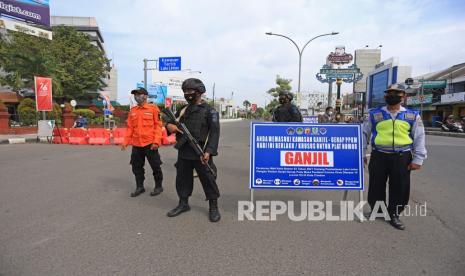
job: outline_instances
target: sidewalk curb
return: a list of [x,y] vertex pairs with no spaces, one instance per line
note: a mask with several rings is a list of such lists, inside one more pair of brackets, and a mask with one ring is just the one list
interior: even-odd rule
[[449,132],[433,131],[426,131],[424,132],[428,135],[439,136],[448,137],[461,138],[465,138],[465,133],[453,133]]
[[26,138],[22,137],[17,137],[19,138],[0,139],[0,144],[16,144],[35,143],[49,143],[49,142],[46,137],[40,137],[38,140],[37,137],[30,137]]
[[220,119],[220,123],[236,122],[244,120],[242,118],[238,118],[236,119]]

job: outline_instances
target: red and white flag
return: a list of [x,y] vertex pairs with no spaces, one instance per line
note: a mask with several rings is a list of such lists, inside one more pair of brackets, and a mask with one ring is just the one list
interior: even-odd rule
[[36,107],[37,111],[52,111],[53,107],[52,102],[52,78],[40,77],[35,76],[34,79],[35,88],[36,102]]

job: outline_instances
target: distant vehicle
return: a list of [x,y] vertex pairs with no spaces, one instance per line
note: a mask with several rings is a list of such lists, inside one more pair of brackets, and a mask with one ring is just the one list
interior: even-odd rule
[[456,122],[452,124],[443,123],[439,121],[436,121],[436,122],[439,126],[440,124],[441,130],[448,132],[452,132],[463,133],[464,131],[461,124]]

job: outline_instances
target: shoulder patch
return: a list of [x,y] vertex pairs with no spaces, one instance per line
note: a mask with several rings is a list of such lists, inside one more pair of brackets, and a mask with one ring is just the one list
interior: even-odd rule
[[383,113],[381,112],[375,112],[374,114],[373,112],[373,117],[376,122],[378,122],[383,121],[384,117],[383,118]]
[[408,120],[415,120],[416,116],[416,114],[414,113],[409,112],[405,113],[405,119]]

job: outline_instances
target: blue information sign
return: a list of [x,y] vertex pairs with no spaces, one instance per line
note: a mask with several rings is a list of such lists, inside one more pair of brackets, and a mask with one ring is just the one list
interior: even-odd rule
[[250,150],[250,188],[255,189],[316,189],[363,190],[363,168],[361,132],[361,126],[356,124],[309,124],[287,123],[251,123]]
[[159,71],[180,71],[181,69],[181,57],[160,57],[159,60]]

